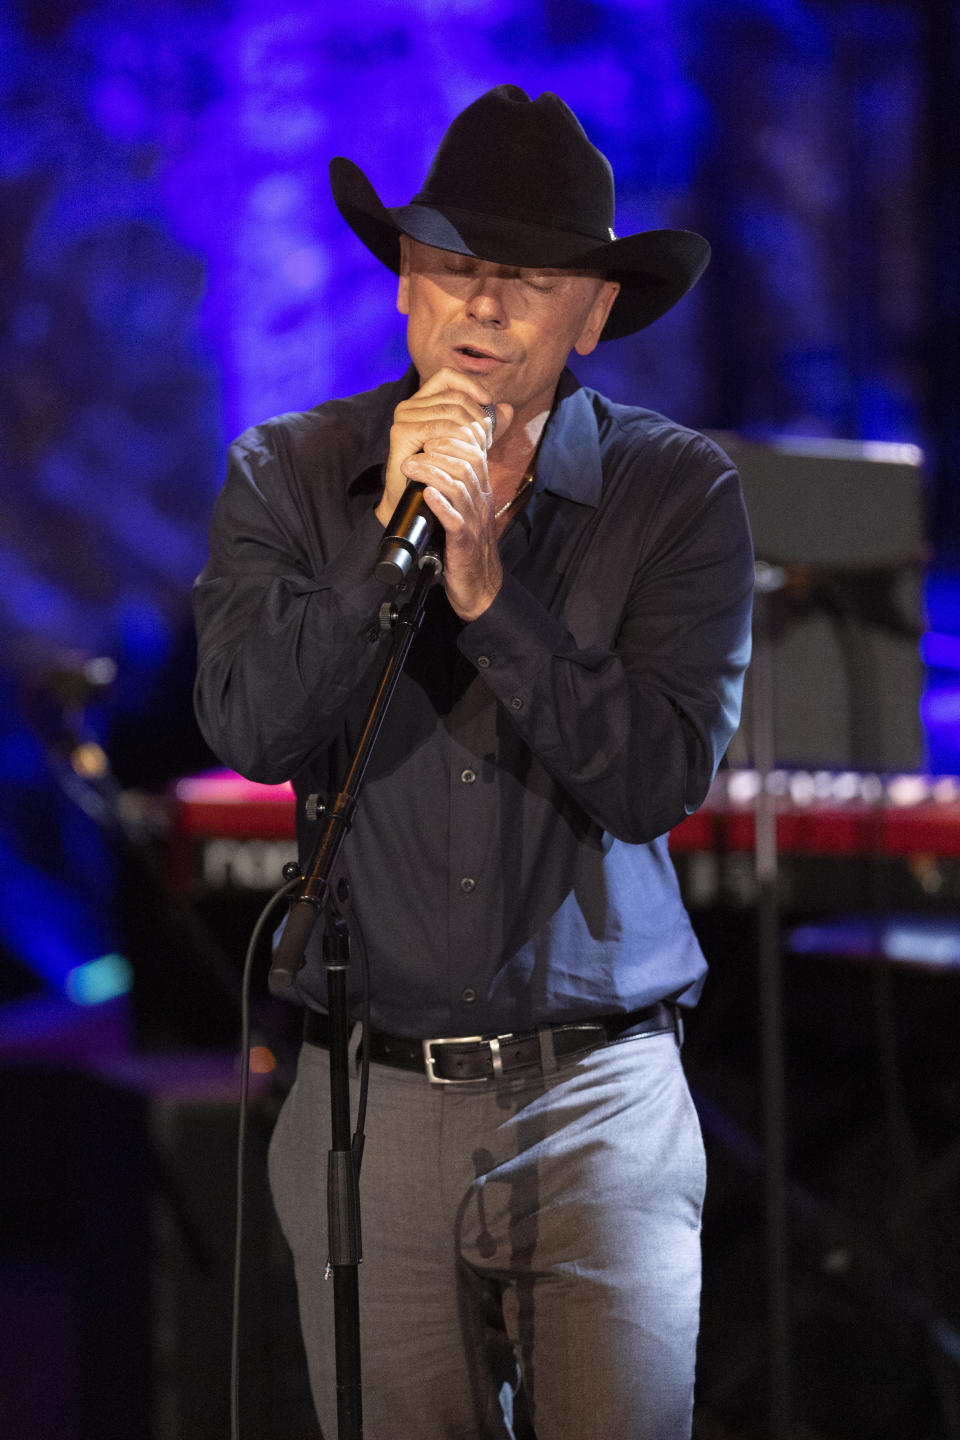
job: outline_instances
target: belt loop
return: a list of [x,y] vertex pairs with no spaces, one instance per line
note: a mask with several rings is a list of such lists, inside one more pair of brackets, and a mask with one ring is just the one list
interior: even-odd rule
[[554,1041],[553,1028],[549,1025],[538,1026],[538,1036],[541,1059],[541,1065],[544,1076],[551,1076],[558,1072]]

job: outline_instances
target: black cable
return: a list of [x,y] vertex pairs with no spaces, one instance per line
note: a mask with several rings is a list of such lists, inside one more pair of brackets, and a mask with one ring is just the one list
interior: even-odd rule
[[301,876],[297,875],[283,884],[271,897],[261,911],[250,937],[243,966],[241,983],[240,1090],[237,1142],[234,1264],[231,1336],[230,1398],[232,1440],[239,1440],[239,1328],[243,1230],[246,1129],[249,1091],[250,1013],[250,982],[254,960],[267,920],[279,904],[302,884]]

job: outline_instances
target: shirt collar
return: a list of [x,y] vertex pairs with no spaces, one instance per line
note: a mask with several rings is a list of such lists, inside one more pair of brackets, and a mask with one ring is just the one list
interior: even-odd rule
[[537,462],[534,489],[535,493],[545,489],[573,501],[598,507],[602,491],[602,473],[599,438],[596,419],[589,395],[569,369],[564,369],[558,384],[554,406],[545,429]]

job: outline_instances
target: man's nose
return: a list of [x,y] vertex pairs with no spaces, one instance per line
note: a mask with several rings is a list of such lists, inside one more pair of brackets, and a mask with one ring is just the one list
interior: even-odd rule
[[488,325],[494,324],[501,325],[507,322],[505,280],[495,275],[479,276],[469,298],[467,307],[469,316],[480,323]]

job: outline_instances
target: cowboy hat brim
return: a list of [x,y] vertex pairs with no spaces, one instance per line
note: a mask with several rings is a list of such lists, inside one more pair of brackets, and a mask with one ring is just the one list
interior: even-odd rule
[[670,229],[652,230],[598,244],[595,238],[524,221],[446,206],[440,208],[418,203],[387,209],[362,170],[346,157],[336,157],[329,163],[332,196],[344,220],[373,254],[394,273],[399,273],[401,232],[427,245],[510,266],[599,269],[622,285],[600,338],[604,341],[628,335],[651,324],[681,299],[700,277],[710,258],[709,242],[694,232]]

